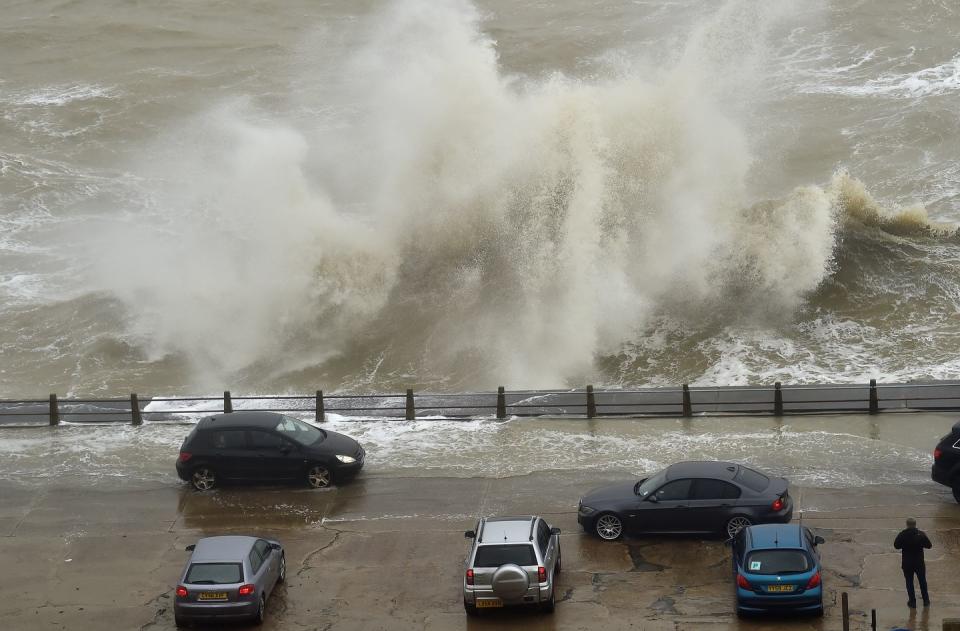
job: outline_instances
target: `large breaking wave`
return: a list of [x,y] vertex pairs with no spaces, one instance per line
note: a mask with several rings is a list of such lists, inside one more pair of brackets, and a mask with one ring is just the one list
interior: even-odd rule
[[757,202],[747,182],[754,162],[748,127],[750,86],[761,81],[766,29],[794,9],[792,4],[730,1],[692,30],[682,50],[666,65],[638,62],[628,71],[590,79],[504,75],[477,9],[463,1],[406,0],[356,28],[361,47],[309,72],[291,91],[288,114],[268,113],[254,102],[227,102],[164,136],[144,157],[141,199],[131,203],[133,221],[97,228],[96,285],[125,304],[131,334],[152,361],[171,355],[186,357],[199,376],[214,384],[252,374],[280,381],[302,374],[353,389],[397,383],[448,388],[557,386],[597,377],[598,364],[616,357],[663,319],[730,323],[788,321],[837,269],[836,253],[852,223],[900,236],[938,233],[919,207],[892,215],[873,202],[856,179],[840,171],[827,186],[802,186],[776,200]]

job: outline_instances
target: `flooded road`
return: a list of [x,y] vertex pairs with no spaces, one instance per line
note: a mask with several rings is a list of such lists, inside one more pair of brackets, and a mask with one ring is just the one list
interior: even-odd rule
[[[369,452],[366,469],[350,485],[323,491],[286,487],[234,487],[198,494],[177,480],[172,465],[189,424],[4,429],[0,435],[0,548],[11,569],[0,576],[0,614],[11,629],[174,629],[171,599],[187,546],[203,535],[248,533],[275,537],[285,544],[290,569],[288,583],[269,601],[265,629],[597,629],[839,629],[839,592],[849,591],[854,629],[869,629],[869,609],[877,608],[882,628],[938,629],[943,617],[960,616],[960,590],[954,578],[960,551],[960,509],[946,488],[929,482],[930,448],[955,420],[952,415],[899,415],[823,417],[606,420],[418,421],[329,421],[325,427],[357,437]],[[805,523],[822,536],[827,606],[826,618],[737,620],[734,614],[729,572],[729,551],[720,539],[652,537],[609,543],[585,535],[576,523],[575,502],[585,490],[612,481],[632,477],[680,459],[734,459],[789,478]],[[556,613],[499,612],[474,620],[464,616],[459,591],[466,544],[462,534],[480,515],[538,513],[562,529],[563,570]],[[909,617],[893,538],[907,516],[915,516],[934,542],[927,561],[934,605]]]

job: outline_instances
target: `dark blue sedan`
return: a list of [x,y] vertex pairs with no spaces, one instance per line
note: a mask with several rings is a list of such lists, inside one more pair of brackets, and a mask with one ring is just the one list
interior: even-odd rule
[[809,612],[819,616],[823,614],[823,591],[820,556],[816,546],[825,540],[815,535],[807,528],[797,524],[768,524],[745,527],[732,539],[737,615],[774,611],[790,611]]

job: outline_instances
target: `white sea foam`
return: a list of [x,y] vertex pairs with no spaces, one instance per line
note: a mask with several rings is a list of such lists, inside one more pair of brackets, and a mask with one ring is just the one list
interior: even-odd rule
[[70,84],[48,86],[15,93],[0,93],[0,101],[14,106],[47,107],[54,107],[63,106],[74,102],[98,99],[117,98],[123,94],[116,87],[91,84]]
[[[804,89],[810,93],[827,93],[861,97],[880,96],[915,99],[921,97],[947,95],[960,91],[960,55],[951,60],[935,66],[911,72],[888,72],[859,84],[850,85],[821,82],[808,84]],[[859,67],[860,63],[850,67]],[[864,59],[862,63],[870,60]]]

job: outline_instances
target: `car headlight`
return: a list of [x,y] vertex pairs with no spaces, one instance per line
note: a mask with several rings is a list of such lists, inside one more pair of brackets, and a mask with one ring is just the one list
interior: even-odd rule
[[341,463],[350,464],[356,462],[356,460],[354,457],[345,455],[336,455],[336,457]]
[[596,512],[596,509],[586,506],[585,506],[581,504],[579,507],[579,513],[583,514],[588,516]]

